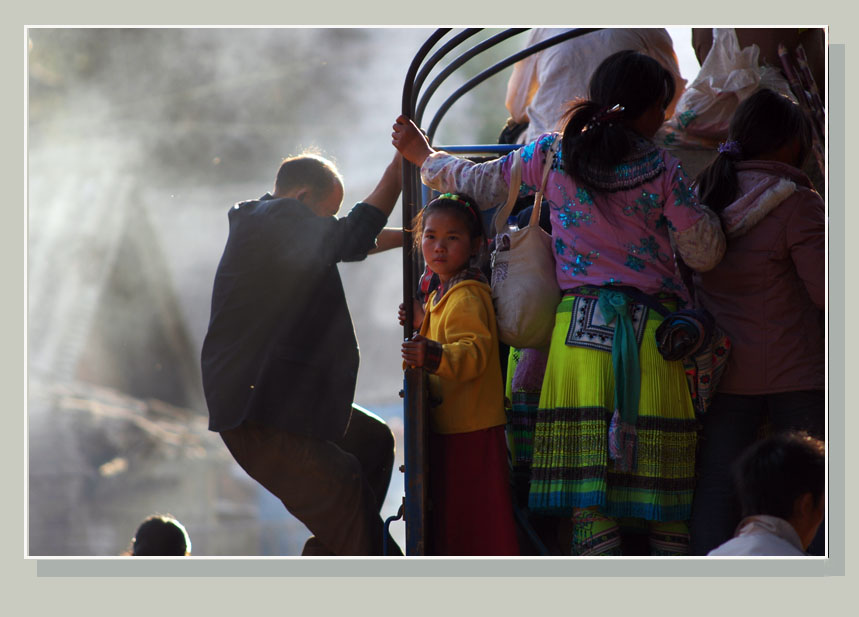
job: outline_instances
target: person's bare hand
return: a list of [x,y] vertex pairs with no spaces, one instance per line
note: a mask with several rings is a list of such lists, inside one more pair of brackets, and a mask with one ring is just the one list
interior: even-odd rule
[[414,334],[411,339],[403,342],[402,347],[402,356],[406,364],[412,368],[423,367],[426,360],[427,348],[427,339],[419,334]]
[[[421,303],[416,298],[413,302],[413,320],[412,327],[418,331],[421,327],[425,312]],[[405,326],[406,317],[405,306],[402,302],[398,308],[398,321],[401,326]]]
[[435,151],[430,147],[426,137],[423,133],[410,119],[401,114],[396,120],[393,126],[392,139],[392,143],[402,155],[406,159],[417,166],[421,166],[428,156]]

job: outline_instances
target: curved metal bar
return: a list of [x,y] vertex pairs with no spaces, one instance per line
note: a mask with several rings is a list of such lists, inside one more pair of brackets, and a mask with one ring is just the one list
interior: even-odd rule
[[458,68],[473,57],[505,40],[528,30],[528,28],[511,28],[490,37],[466,51],[443,69],[427,88],[421,97],[416,109],[414,121],[419,125],[421,121],[426,107],[430,98],[435,92],[444,80]]
[[531,46],[486,69],[464,84],[448,97],[436,113],[426,132],[431,142],[441,119],[456,100],[482,82],[521,59],[542,50],[565,41],[600,29],[596,28],[579,28],[562,33]]
[[[405,493],[404,516],[406,523],[406,555],[426,555],[428,548],[427,544],[429,499],[427,477],[427,461],[428,411],[425,392],[425,377],[421,368],[405,370],[403,393],[404,400],[405,476]],[[402,114],[411,119],[414,114],[414,89],[419,67],[432,48],[451,29],[437,29],[426,41],[415,56],[408,70],[403,89]],[[406,319],[404,326],[404,337],[411,336],[413,320],[413,296],[416,284],[418,262],[413,256],[411,242],[404,242],[403,253],[403,294]],[[420,179],[418,171],[411,163],[404,161],[402,194],[403,230],[409,229],[420,194]],[[404,241],[408,238],[408,232],[404,231]]]
[[413,93],[415,78],[418,72],[418,68],[421,64],[426,56],[432,48],[450,29],[441,28],[436,30],[425,42],[412,60],[406,75],[403,91],[402,104],[402,113],[411,118],[414,112],[413,103]]
[[[411,104],[413,109],[417,99],[417,95],[426,79],[431,71],[445,55],[464,41],[480,32],[482,28],[471,28],[464,30],[449,40],[435,53],[426,61],[414,80],[412,88],[412,99]],[[412,118],[416,124],[420,125],[421,111],[417,110]]]
[[[434,45],[448,33],[450,29],[441,28],[434,31],[422,46],[413,59],[407,72],[403,89],[401,113],[411,119],[414,115],[414,89],[419,67]],[[412,164],[404,160],[402,175],[402,194],[403,230],[409,228],[414,215],[415,198],[420,195],[418,173]],[[413,292],[415,281],[413,260],[411,255],[410,246],[405,246],[403,253],[403,289],[406,317],[406,324],[404,328],[404,337],[411,336],[411,324],[413,320],[413,308],[410,299]]]

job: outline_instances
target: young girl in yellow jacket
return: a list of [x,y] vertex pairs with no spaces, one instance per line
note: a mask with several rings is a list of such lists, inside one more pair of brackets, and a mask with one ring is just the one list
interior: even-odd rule
[[427,204],[416,220],[416,244],[420,245],[427,267],[439,277],[440,285],[428,296],[419,333],[403,343],[402,354],[406,365],[424,368],[429,374],[429,394],[431,399],[429,454],[430,473],[429,486],[432,508],[432,553],[440,555],[519,555],[510,494],[502,381],[500,367],[496,319],[488,283],[475,264],[486,244],[479,213],[473,199],[466,196],[447,193]]

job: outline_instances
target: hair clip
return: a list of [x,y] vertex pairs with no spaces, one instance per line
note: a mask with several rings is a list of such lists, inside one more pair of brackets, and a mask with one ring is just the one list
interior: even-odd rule
[[626,109],[622,105],[617,104],[611,107],[604,107],[596,113],[592,119],[587,124],[583,130],[589,130],[604,123],[610,123],[620,117]]
[[463,206],[471,213],[473,217],[477,218],[477,214],[474,208],[471,203],[456,194],[450,193],[445,193],[440,195],[433,201],[442,200],[446,200],[453,201],[457,202]]
[[450,200],[457,201],[466,205],[470,206],[469,202],[461,198],[459,195],[451,193],[445,193],[438,196],[437,199],[445,199]]
[[730,141],[723,142],[718,145],[718,153],[726,155],[733,158],[740,158],[742,150],[739,142],[735,140],[728,140]]

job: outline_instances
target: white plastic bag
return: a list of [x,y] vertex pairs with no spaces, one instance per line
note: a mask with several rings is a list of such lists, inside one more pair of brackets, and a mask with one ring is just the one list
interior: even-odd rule
[[712,46],[705,59],[697,76],[680,97],[673,116],[662,126],[656,140],[668,147],[696,146],[713,147],[726,138],[731,118],[739,103],[761,87],[769,88],[791,97],[788,84],[776,67],[759,67],[759,48],[755,44],[741,49],[734,28],[714,28]]

